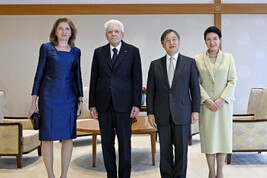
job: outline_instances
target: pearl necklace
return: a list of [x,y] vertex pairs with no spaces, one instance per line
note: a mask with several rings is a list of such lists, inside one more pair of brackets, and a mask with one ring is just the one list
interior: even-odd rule
[[207,51],[208,56],[211,58],[216,58],[218,54],[219,53],[215,54],[211,54]]

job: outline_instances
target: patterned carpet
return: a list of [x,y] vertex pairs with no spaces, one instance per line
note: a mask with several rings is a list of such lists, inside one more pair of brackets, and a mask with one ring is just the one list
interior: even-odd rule
[[267,165],[267,154],[265,153],[259,154],[255,152],[250,152],[252,153],[233,153],[232,158],[231,165],[262,165]]

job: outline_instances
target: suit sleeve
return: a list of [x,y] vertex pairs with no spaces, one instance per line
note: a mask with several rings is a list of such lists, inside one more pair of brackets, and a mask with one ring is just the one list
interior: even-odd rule
[[134,54],[134,60],[132,73],[133,85],[133,106],[140,108],[141,108],[141,101],[142,83],[142,74],[141,59],[140,55],[139,50],[140,49],[136,48]]
[[155,88],[155,83],[154,79],[155,81],[154,74],[153,63],[151,62],[148,74],[147,85],[146,101],[147,105],[147,115],[154,114],[154,104]]
[[229,69],[228,71],[227,84],[222,93],[220,97],[224,99],[228,103],[234,99],[234,91],[236,86],[237,76],[235,66],[234,60],[232,55],[231,54],[230,59]]
[[39,90],[43,77],[43,76],[45,72],[45,68],[47,56],[47,50],[44,44],[42,44],[39,51],[39,58],[37,67],[36,72],[34,79],[34,82],[32,91],[32,95],[36,95],[39,96]]
[[81,52],[79,48],[78,50],[76,58],[77,56],[77,65],[75,77],[76,77],[76,83],[79,93],[79,97],[83,97],[83,86],[82,82],[81,69]]
[[192,101],[192,112],[200,112],[200,103],[201,97],[200,92],[199,81],[198,77],[199,79],[199,74],[198,69],[197,69],[195,60],[192,60],[191,70],[190,79],[190,89]]
[[90,82],[89,99],[89,109],[96,106],[96,93],[97,77],[98,77],[97,74],[98,73],[97,70],[98,70],[97,67],[97,52],[95,49],[94,53],[91,67],[91,75]]
[[[199,85],[200,87],[201,101],[199,102],[204,103],[207,99],[211,98],[210,97],[203,87],[202,88],[200,77],[199,79]],[[198,55],[196,55],[195,58],[196,64],[198,68],[199,66],[198,61],[200,56]]]

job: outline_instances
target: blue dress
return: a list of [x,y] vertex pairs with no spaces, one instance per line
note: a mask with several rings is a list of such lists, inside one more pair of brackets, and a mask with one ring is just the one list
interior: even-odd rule
[[35,77],[33,86],[32,95],[36,95],[39,96],[38,101],[38,105],[41,118],[41,124],[39,132],[39,139],[43,141],[64,140],[76,138],[76,125],[78,102],[78,97],[83,97],[80,63],[80,50],[76,47],[72,47],[70,52],[59,51],[50,43],[43,43],[40,48],[39,59]]

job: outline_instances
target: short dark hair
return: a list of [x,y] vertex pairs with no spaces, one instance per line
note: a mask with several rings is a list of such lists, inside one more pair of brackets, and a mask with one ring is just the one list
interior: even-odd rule
[[64,17],[57,19],[53,26],[53,27],[50,34],[50,41],[54,46],[58,45],[58,39],[56,35],[55,36],[56,30],[58,26],[61,22],[65,22],[68,23],[71,29],[71,35],[69,39],[68,43],[71,47],[75,46],[75,41],[77,33],[77,30],[73,22],[69,19],[65,17]]
[[180,40],[180,36],[179,35],[175,30],[171,29],[166,29],[168,30],[165,30],[161,36],[161,42],[163,45],[163,42],[166,37],[166,35],[172,32],[175,33],[176,37],[177,35],[178,40]]
[[215,26],[211,26],[207,28],[204,33],[204,40],[206,40],[206,38],[207,34],[212,33],[216,33],[219,37],[220,40],[222,36],[220,29]]

